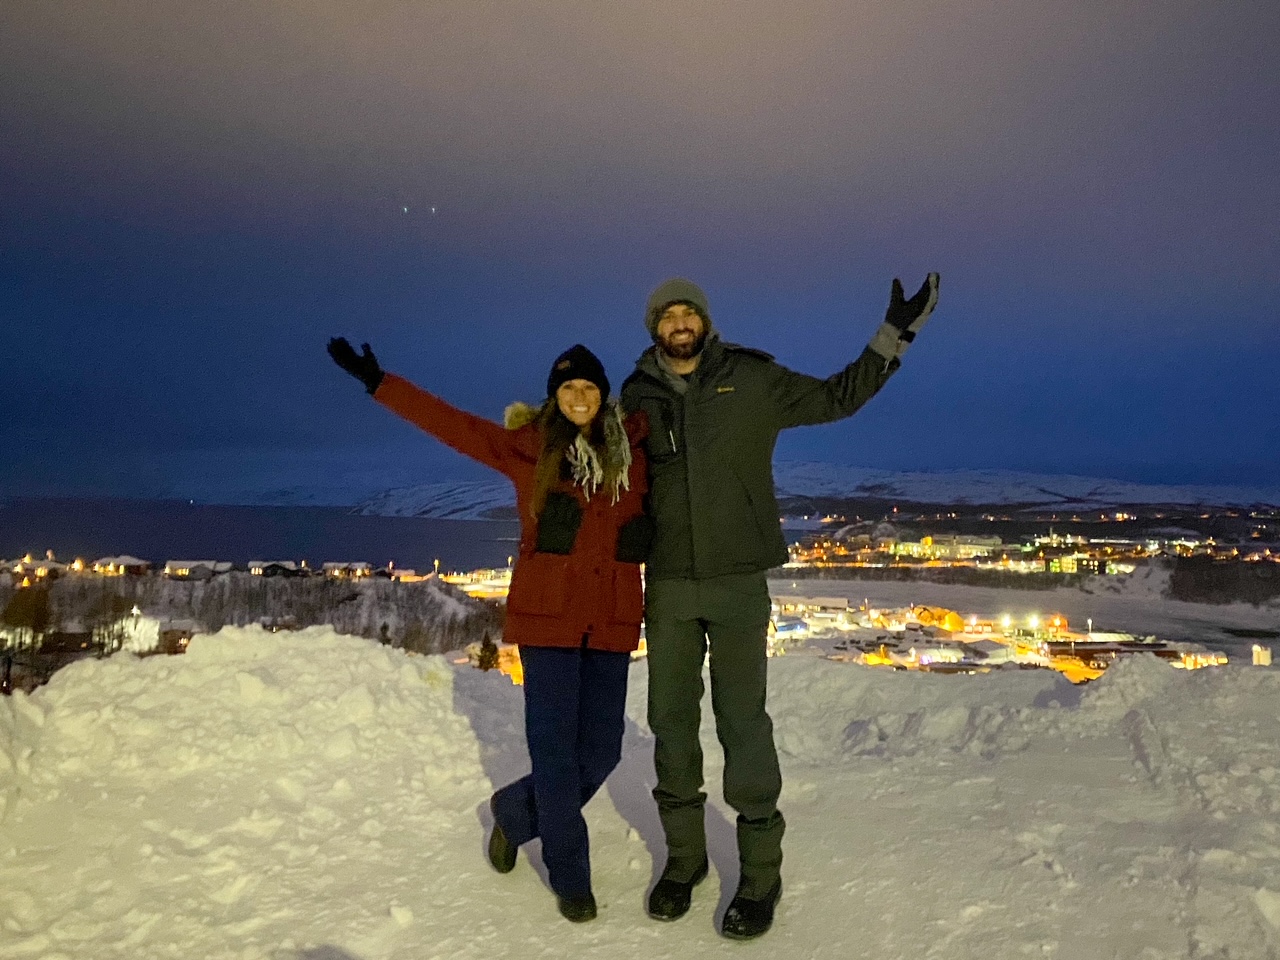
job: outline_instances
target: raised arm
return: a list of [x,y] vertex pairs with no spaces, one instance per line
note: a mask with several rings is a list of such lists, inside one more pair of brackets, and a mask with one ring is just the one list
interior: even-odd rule
[[824,379],[796,372],[777,364],[773,365],[774,378],[771,388],[780,427],[785,428],[831,422],[850,416],[880,390],[901,364],[896,358],[887,360],[868,346],[857,359],[832,376]]
[[368,391],[380,404],[457,451],[505,474],[511,475],[514,464],[529,457],[529,451],[523,449],[521,433],[457,408],[399,376],[382,370],[368,344],[363,344],[363,354],[357,354],[343,337],[329,341],[328,351],[336,363],[363,383]]
[[890,302],[884,321],[860,356],[833,376],[823,379],[800,374],[777,365],[772,390],[780,425],[786,427],[829,422],[850,416],[880,390],[900,365],[902,356],[930,315],[937,301],[939,274],[930,272],[919,291],[907,301],[900,280],[893,280]]

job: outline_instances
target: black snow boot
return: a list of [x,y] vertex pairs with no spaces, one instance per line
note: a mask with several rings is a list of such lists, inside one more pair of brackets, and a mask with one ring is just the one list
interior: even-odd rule
[[597,907],[595,899],[591,893],[569,897],[557,897],[557,903],[560,913],[569,921],[579,923],[594,920],[597,916]]
[[[494,869],[500,873],[510,873],[516,865],[518,848],[509,841],[498,822],[495,813],[493,829],[488,843],[488,859]],[[490,803],[491,812],[494,812],[494,802],[492,797]]]
[[772,925],[775,909],[781,895],[781,881],[780,878],[762,900],[751,900],[736,894],[725,914],[721,933],[727,938],[739,940],[753,939],[766,933]]
[[[709,866],[708,861],[704,858],[701,863],[691,874],[679,864],[669,861],[648,899],[647,912],[651,918],[662,921],[672,921],[684,916],[690,908],[693,888],[707,877]],[[682,875],[689,878],[686,880],[673,879]]]

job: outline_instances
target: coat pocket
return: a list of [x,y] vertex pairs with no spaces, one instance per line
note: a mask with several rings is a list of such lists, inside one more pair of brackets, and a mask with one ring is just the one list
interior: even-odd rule
[[674,460],[680,451],[676,432],[676,420],[675,411],[671,403],[654,399],[647,399],[640,404],[649,421],[649,432],[645,441],[646,454],[653,464],[658,465]]
[[569,588],[567,581],[569,557],[550,553],[536,554],[522,556],[517,562],[507,599],[507,608],[510,613],[517,614],[558,616],[565,612]]
[[568,555],[572,552],[583,517],[583,512],[579,503],[572,495],[561,492],[550,492],[547,497],[546,502],[538,520],[537,540],[535,549],[541,553]]
[[644,563],[648,558],[655,534],[655,524],[651,516],[642,513],[630,519],[619,529],[615,554],[615,558],[618,562],[637,564]]
[[639,567],[623,566],[614,571],[614,606],[612,622],[637,625],[642,621],[644,613],[644,596]]

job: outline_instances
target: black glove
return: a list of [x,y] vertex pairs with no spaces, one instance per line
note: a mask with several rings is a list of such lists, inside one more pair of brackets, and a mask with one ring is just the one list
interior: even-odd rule
[[909,300],[905,298],[901,281],[895,278],[892,283],[890,302],[883,323],[867,346],[888,361],[899,360],[930,316],[938,299],[939,274],[931,271],[919,290]]
[[384,373],[379,364],[368,343],[362,345],[363,354],[357,354],[345,338],[339,337],[328,340],[327,351],[331,357],[341,368],[364,384],[369,395],[375,393],[383,379]]
[[900,280],[895,278],[892,283],[890,303],[886,312],[885,321],[900,331],[900,338],[909,343],[914,340],[915,335],[928,319],[937,301],[938,295],[939,273],[930,272],[921,287],[909,301],[904,298],[904,291]]

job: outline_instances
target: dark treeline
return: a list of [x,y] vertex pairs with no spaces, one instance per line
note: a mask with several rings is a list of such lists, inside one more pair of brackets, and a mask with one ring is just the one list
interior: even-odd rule
[[778,568],[769,572],[770,578],[797,580],[801,579],[912,582],[973,586],[1034,591],[1055,589],[1062,586],[1079,586],[1089,577],[1085,574],[1021,573],[1005,570],[983,570],[967,567],[928,567],[904,565],[883,567],[826,567]]
[[1169,584],[1169,594],[1172,598],[1191,602],[1208,603],[1244,602],[1259,605],[1280,597],[1280,564],[1272,562],[1225,562],[1206,557],[1178,558],[1174,565]]
[[[1280,598],[1280,564],[1215,560],[1208,557],[1161,558],[1148,561],[1151,565],[1171,571],[1167,593],[1170,599],[1209,604],[1246,603],[1258,605]],[[925,567],[904,565],[879,568],[859,567],[816,567],[777,569],[770,572],[770,577],[781,580],[817,579],[821,580],[917,582],[1026,590],[1051,590],[1060,587],[1083,587],[1094,577],[1088,574],[1020,573],[1002,570],[982,570],[965,567]]]
[[[175,580],[156,575],[133,577],[67,576],[37,590],[48,590],[47,611],[39,631],[100,631],[129,615],[135,605],[148,617],[164,622],[192,621],[199,630],[213,632],[227,625],[242,626],[265,621],[292,626],[329,625],[341,633],[365,637],[420,653],[437,653],[463,647],[487,634],[500,635],[504,609],[498,604],[475,600],[450,585],[434,580],[405,583],[375,578],[357,581],[314,577],[296,578],[251,576],[246,573],[229,573],[204,581]],[[12,587],[0,587],[0,611],[13,607],[16,593]]]

